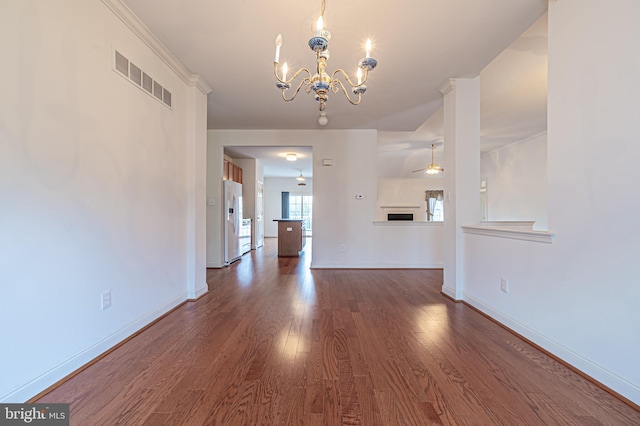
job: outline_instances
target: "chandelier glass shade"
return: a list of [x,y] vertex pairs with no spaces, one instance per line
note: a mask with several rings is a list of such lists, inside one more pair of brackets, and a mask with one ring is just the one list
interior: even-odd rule
[[[303,87],[306,93],[315,92],[315,99],[318,103],[318,108],[321,112],[325,110],[329,92],[337,94],[340,90],[351,104],[356,105],[361,104],[362,96],[367,90],[366,83],[369,71],[373,70],[377,65],[377,61],[371,57],[371,41],[367,40],[365,47],[366,56],[358,62],[357,73],[353,81],[343,69],[337,69],[330,75],[326,70],[327,62],[329,55],[328,45],[332,34],[324,27],[324,16],[326,0],[322,0],[321,13],[316,25],[316,34],[307,43],[316,56],[316,69],[314,75],[308,68],[300,68],[288,78],[288,68],[286,62],[280,67],[279,59],[282,42],[282,34],[278,35],[275,42],[274,74],[277,80],[276,85],[282,92],[282,99],[287,102],[293,101]],[[287,98],[287,92],[298,77],[301,79],[292,95]],[[354,96],[349,95],[349,90]]]

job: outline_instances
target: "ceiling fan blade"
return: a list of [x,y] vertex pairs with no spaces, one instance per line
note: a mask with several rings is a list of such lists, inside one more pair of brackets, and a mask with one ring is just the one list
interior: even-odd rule
[[424,168],[416,170],[415,170],[410,173],[412,173],[424,171],[428,170],[426,169],[428,168]]

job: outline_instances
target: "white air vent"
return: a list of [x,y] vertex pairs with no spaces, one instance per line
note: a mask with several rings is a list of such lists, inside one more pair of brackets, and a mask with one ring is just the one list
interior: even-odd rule
[[163,101],[167,106],[171,107],[171,92],[165,89],[163,89]]
[[172,105],[172,93],[156,81],[149,75],[143,71],[126,57],[118,51],[114,50],[114,58],[113,69],[125,77],[135,85],[171,109]]
[[129,63],[128,59],[118,52],[116,50],[115,55],[115,67],[117,71],[128,77],[130,75],[128,74],[129,68]]
[[130,78],[132,82],[139,86],[142,84],[142,71],[137,66],[132,63],[130,63]]
[[143,82],[142,86],[144,90],[145,90],[149,93],[152,93],[153,84],[153,80],[148,74],[144,73],[143,74]]
[[153,88],[153,92],[154,96],[160,100],[162,100],[162,93],[163,87],[154,80]]

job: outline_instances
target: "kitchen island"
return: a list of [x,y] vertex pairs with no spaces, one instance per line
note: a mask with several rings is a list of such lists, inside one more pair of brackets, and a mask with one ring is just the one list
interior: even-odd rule
[[278,222],[278,257],[298,257],[303,248],[304,244],[303,232],[302,225],[303,221],[299,219],[274,219],[274,221]]

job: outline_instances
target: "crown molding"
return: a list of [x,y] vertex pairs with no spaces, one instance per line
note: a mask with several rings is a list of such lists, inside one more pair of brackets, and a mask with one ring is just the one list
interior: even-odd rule
[[454,89],[456,85],[456,79],[450,78],[440,87],[439,91],[444,95],[446,95]]
[[204,95],[206,95],[212,91],[212,89],[206,81],[201,76],[196,74],[192,74],[190,78],[189,85],[197,87]]
[[191,73],[162,43],[128,7],[120,0],[100,0],[106,6],[146,45],[172,70],[187,84],[192,86],[196,86],[206,95],[212,90],[203,78],[198,75]]

